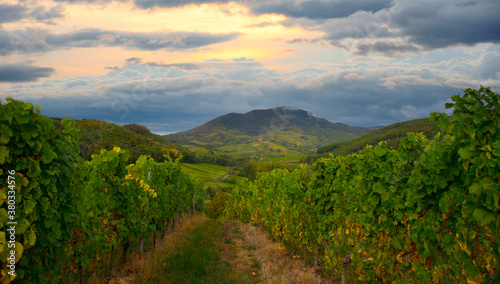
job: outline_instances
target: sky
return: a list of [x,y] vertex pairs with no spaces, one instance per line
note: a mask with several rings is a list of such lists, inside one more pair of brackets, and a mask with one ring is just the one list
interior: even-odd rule
[[491,87],[494,92],[500,92],[500,1],[494,0],[275,0],[261,1],[239,0],[113,0],[38,0],[10,1],[0,0],[0,100],[11,98],[39,105],[46,116],[98,119],[121,125],[135,123],[147,126],[153,133],[164,134],[189,130],[218,116],[233,112],[239,113],[282,106],[301,108],[335,122],[356,126],[381,126],[412,119],[427,117],[433,112],[446,112],[444,104],[467,88]]

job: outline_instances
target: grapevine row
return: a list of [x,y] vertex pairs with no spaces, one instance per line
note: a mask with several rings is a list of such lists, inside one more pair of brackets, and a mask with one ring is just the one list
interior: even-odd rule
[[500,261],[500,220],[499,216],[500,182],[500,170],[499,96],[486,87],[479,90],[466,89],[463,96],[452,96],[453,103],[447,104],[446,108],[454,108],[453,116],[433,113],[430,118],[439,125],[441,132],[431,139],[419,134],[410,133],[395,149],[389,149],[383,141],[376,147],[369,146],[353,155],[319,160],[309,168],[303,167],[294,171],[278,170],[260,175],[258,179],[234,190],[226,209],[227,215],[260,225],[267,229],[277,241],[297,247],[304,247],[320,256],[322,265],[326,271],[339,275],[347,267],[349,275],[362,282],[376,281],[386,283],[465,283],[469,281],[490,282],[500,279],[498,268]]
[[[103,256],[111,255],[120,246],[125,257],[131,242],[165,230],[169,220],[175,219],[178,213],[189,211],[193,203],[201,204],[203,196],[200,185],[191,176],[181,169],[179,161],[167,160],[160,164],[150,157],[142,156],[133,164],[128,164],[130,153],[117,147],[110,151],[104,150],[92,157],[91,161],[84,161],[79,157],[78,141],[80,134],[72,119],[63,119],[64,129],[60,132],[56,131],[50,118],[40,115],[40,108],[31,104],[8,99],[8,103],[0,105],[0,228],[1,283],[22,279],[34,283],[57,283],[64,268],[78,267],[81,280],[84,270],[94,261],[104,261]],[[7,258],[11,253],[7,231],[9,221],[15,221],[15,259],[15,270],[13,274]],[[16,208],[13,218],[9,219],[8,191],[15,191]],[[12,173],[16,184],[10,189],[7,176]]]

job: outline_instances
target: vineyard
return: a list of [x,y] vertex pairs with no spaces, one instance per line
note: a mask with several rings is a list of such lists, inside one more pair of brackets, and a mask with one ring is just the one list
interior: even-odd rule
[[63,272],[77,270],[81,283],[85,271],[92,262],[106,262],[120,247],[123,260],[132,242],[164,232],[171,219],[174,227],[179,213],[194,211],[196,204],[202,204],[204,196],[201,184],[181,169],[179,159],[175,161],[168,159],[161,163],[155,162],[152,157],[140,156],[134,164],[127,164],[131,153],[117,147],[109,151],[105,150],[93,155],[91,161],[83,161],[79,154],[78,144],[79,132],[73,120],[65,118],[62,122],[64,128],[61,132],[54,130],[53,120],[40,114],[40,108],[30,104],[8,99],[8,103],[0,105],[0,186],[0,246],[2,283],[8,283],[14,280],[24,280],[28,283],[57,283]]
[[500,182],[500,170],[499,96],[486,87],[479,90],[466,89],[464,95],[452,96],[453,103],[446,104],[446,108],[453,108],[453,116],[434,113],[430,118],[442,130],[431,139],[421,134],[410,133],[392,150],[384,142],[351,155],[319,160],[309,168],[304,166],[291,172],[285,169],[262,173],[256,180],[236,188],[227,203],[226,215],[261,226],[270,232],[281,248],[304,249],[305,255],[311,254],[327,274],[341,275],[343,282],[348,276],[353,282],[394,283],[490,283],[500,279],[498,268],[500,261],[500,220],[499,216]]
[[[442,130],[430,139],[420,133],[410,133],[392,148],[383,142],[350,155],[325,158],[293,170],[281,169],[259,172],[253,181],[240,183],[230,192],[219,196],[210,204],[218,217],[223,212],[228,219],[234,217],[261,227],[268,231],[282,252],[303,251],[305,263],[308,259],[326,276],[344,282],[381,283],[493,283],[500,279],[498,267],[500,260],[500,171],[499,96],[486,87],[479,90],[466,89],[463,96],[457,95],[445,106],[453,110],[453,116],[435,113],[429,117]],[[76,274],[81,284],[87,272],[97,263],[112,263],[113,257],[124,262],[133,243],[141,243],[145,239],[153,239],[153,250],[158,236],[163,236],[168,227],[175,227],[180,214],[191,214],[204,203],[205,194],[202,182],[191,176],[186,169],[206,169],[199,166],[181,166],[180,159],[173,160],[167,155],[162,163],[143,155],[130,164],[131,153],[124,149],[102,150],[88,161],[82,159],[78,145],[81,134],[73,119],[61,119],[62,129],[56,128],[53,120],[40,114],[40,107],[9,99],[7,104],[0,104],[0,261],[1,283],[57,283],[65,273]]]

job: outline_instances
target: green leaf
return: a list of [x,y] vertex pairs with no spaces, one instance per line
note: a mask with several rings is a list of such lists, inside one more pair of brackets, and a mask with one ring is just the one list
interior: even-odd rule
[[0,206],[2,206],[4,202],[6,202],[8,197],[7,196],[3,190],[1,191],[0,192]]
[[29,247],[33,246],[36,242],[36,234],[31,228],[30,230],[26,232],[25,237],[26,242],[25,244]]
[[479,195],[483,193],[483,186],[480,184],[476,183],[470,186],[470,192],[475,195]]
[[41,157],[41,161],[48,164],[49,163],[57,156],[53,151],[48,151],[44,153],[43,154]]
[[474,239],[476,236],[476,231],[472,230],[470,230],[468,236],[469,234],[469,238],[471,239]]
[[47,211],[50,207],[50,202],[48,198],[44,196],[40,198],[40,205],[42,206],[42,210],[45,212],[47,212]]
[[6,208],[0,208],[0,225],[2,225],[6,224],[9,220],[9,216],[7,212]]
[[480,208],[476,208],[474,211],[473,216],[479,223],[481,226],[486,225],[493,221],[495,219],[495,215],[485,210]]
[[0,143],[5,144],[7,144],[12,136],[13,133],[12,132],[11,128],[6,125],[0,125]]
[[33,105],[30,103],[27,103],[23,104],[23,110],[33,110]]
[[25,234],[25,233],[30,226],[30,225],[29,221],[25,218],[21,218],[17,223],[16,228],[16,234],[21,235]]
[[500,196],[500,192],[499,194],[498,192],[494,194],[494,201],[495,207],[497,210],[500,206],[499,205]]
[[452,242],[452,237],[449,235],[444,235],[442,239],[442,241],[444,244],[448,244]]
[[451,122],[449,117],[445,114],[442,114],[444,115],[439,116],[437,123],[438,126],[442,131],[447,132],[450,126],[451,126]]
[[0,146],[0,164],[4,164],[6,159],[9,155],[9,150],[8,148],[4,146]]
[[35,207],[36,203],[32,200],[25,200],[24,203],[24,213],[28,215],[28,214],[32,213]]
[[471,151],[467,148],[460,148],[458,151],[459,155],[461,156],[463,160],[468,160],[472,155]]

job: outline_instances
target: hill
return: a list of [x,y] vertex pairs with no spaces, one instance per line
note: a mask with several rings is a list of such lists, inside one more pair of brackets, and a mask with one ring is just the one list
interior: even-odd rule
[[[175,159],[180,155],[183,150],[181,147],[171,144],[157,135],[150,132],[148,128],[140,125],[134,124],[119,126],[115,124],[98,120],[90,119],[84,119],[80,120],[76,120],[76,125],[80,129],[82,136],[79,142],[80,152],[81,156],[86,159],[90,159],[91,155],[99,153],[101,149],[111,150],[115,146],[129,150],[132,156],[130,161],[134,161],[141,155],[149,155],[157,161],[161,161],[165,160],[164,155],[168,155]],[[56,129],[61,129],[61,119],[53,118]]]
[[218,117],[200,126],[188,131],[162,136],[170,143],[194,145],[215,151],[227,153],[234,153],[241,156],[272,156],[290,154],[305,154],[314,153],[318,147],[329,143],[349,140],[370,132],[378,128],[369,128],[349,126],[341,123],[333,123],[319,116],[301,109],[286,107],[280,107],[264,110],[254,110],[243,114],[231,113]]
[[407,133],[412,132],[416,133],[423,132],[427,137],[431,137],[437,133],[438,129],[437,124],[430,122],[428,118],[422,118],[393,124],[351,140],[343,142],[333,143],[319,148],[316,153],[319,154],[324,154],[331,153],[335,156],[352,154],[361,150],[368,145],[376,145],[381,141],[387,141],[389,147],[393,147],[399,144],[399,141],[407,135]]

